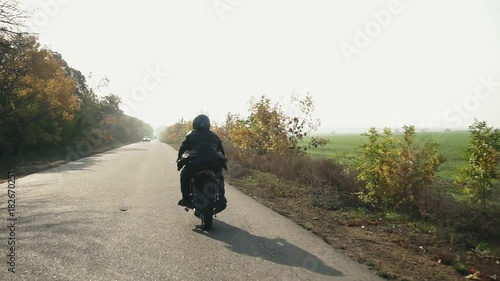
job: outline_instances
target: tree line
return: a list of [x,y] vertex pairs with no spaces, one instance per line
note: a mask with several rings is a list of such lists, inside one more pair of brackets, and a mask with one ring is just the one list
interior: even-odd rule
[[0,159],[18,158],[30,153],[61,149],[67,146],[76,147],[84,145],[94,148],[102,146],[139,141],[145,135],[152,135],[153,131],[152,127],[137,118],[126,115],[119,108],[120,98],[113,93],[100,98],[94,89],[88,85],[86,77],[78,70],[70,67],[61,54],[48,48],[41,47],[39,40],[35,35],[9,31],[5,24],[0,31]]

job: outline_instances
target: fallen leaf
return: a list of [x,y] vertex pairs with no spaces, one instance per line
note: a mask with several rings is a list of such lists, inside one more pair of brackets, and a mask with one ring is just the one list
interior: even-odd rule
[[478,273],[477,269],[476,269],[472,266],[468,266],[468,272],[471,274],[475,274],[477,271]]
[[473,274],[470,274],[465,277],[466,279],[475,280],[481,280],[480,274],[478,271]]

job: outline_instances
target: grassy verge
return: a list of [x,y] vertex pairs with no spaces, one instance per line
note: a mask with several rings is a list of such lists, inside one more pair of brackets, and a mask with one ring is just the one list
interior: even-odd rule
[[[476,238],[465,231],[460,232],[443,222],[443,224],[413,219],[397,213],[371,211],[367,208],[359,206],[354,208],[346,206],[330,209],[325,207],[323,190],[315,190],[310,186],[283,179],[271,173],[248,169],[244,174],[229,178],[229,182],[248,195],[307,229],[318,235],[335,248],[372,269],[380,276],[387,279],[402,280],[463,280],[463,274],[470,274],[477,270],[487,277],[496,275],[500,276],[500,259],[493,257],[499,254],[500,245],[477,242]],[[495,218],[495,224],[500,221]]]

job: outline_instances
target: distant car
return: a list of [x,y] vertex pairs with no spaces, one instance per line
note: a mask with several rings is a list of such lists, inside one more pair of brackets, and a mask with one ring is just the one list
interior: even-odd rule
[[147,142],[145,141],[150,142],[150,138],[148,137],[143,137],[143,142]]

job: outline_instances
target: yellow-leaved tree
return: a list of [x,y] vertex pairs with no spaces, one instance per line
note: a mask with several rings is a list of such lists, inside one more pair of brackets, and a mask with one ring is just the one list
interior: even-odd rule
[[1,131],[8,132],[8,139],[3,138],[2,141],[7,144],[6,151],[0,151],[0,154],[9,152],[14,154],[25,147],[39,143],[57,144],[61,139],[60,134],[64,123],[72,119],[75,112],[79,107],[79,103],[75,93],[75,81],[66,75],[63,66],[54,57],[51,51],[40,47],[36,37],[20,35],[12,43],[11,49],[5,52],[0,71],[0,103]]

